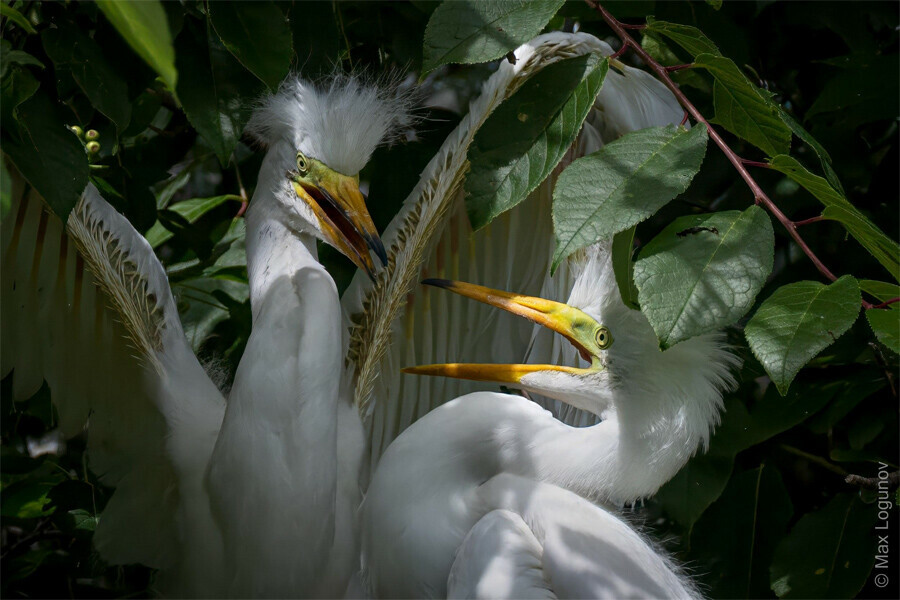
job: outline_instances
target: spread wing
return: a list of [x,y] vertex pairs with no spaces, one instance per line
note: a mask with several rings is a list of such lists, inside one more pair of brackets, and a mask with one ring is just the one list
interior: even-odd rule
[[65,224],[47,210],[40,196],[18,176],[13,176],[13,205],[2,225],[2,365],[3,377],[12,371],[14,399],[28,398],[46,379],[59,415],[59,425],[66,437],[87,431],[89,465],[104,483],[117,488],[101,517],[94,540],[102,557],[113,565],[138,562],[157,568],[173,567],[179,560],[180,541],[189,531],[177,523],[185,498],[200,493],[200,481],[224,412],[224,400],[195,357],[184,336],[164,270],[146,240],[89,185]]
[[[373,286],[358,274],[341,302],[352,323],[349,358],[356,370],[355,400],[370,434],[372,467],[390,442],[420,416],[456,396],[484,388],[484,384],[451,379],[408,376],[398,370],[403,366],[440,362],[550,362],[579,364],[579,357],[567,344],[548,332],[537,333],[531,323],[485,305],[416,284],[424,277],[447,277],[549,298],[567,298],[574,282],[571,263],[565,262],[551,278],[549,270],[554,244],[550,208],[556,176],[568,163],[626,132],[645,127],[680,122],[683,112],[670,92],[647,73],[613,62],[624,73],[610,72],[576,143],[553,174],[519,205],[496,219],[489,225],[473,234],[466,215],[461,187],[467,167],[466,154],[473,137],[488,115],[530,76],[554,61],[590,52],[612,55],[612,48],[590,35],[556,33],[543,35],[517,49],[515,66],[504,61],[486,83],[469,111],[426,168],[419,183],[382,236],[390,250],[389,264]],[[565,415],[568,421],[584,420],[583,414]]]

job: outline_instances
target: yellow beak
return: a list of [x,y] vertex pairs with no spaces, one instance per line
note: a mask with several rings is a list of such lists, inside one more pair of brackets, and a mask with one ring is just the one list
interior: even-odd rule
[[[440,279],[427,279],[422,284],[440,287],[461,295],[507,311],[535,322],[561,334],[569,340],[585,360],[592,362],[592,368],[595,361],[590,352],[579,340],[581,334],[573,328],[575,323],[590,318],[578,309],[565,304],[536,297],[526,296],[467,283]],[[558,371],[577,375],[586,373],[588,369],[546,364],[488,364],[451,363],[416,366],[402,369],[403,373],[419,375],[442,376],[464,379],[505,383],[518,383],[524,375],[538,371]]]
[[309,205],[320,222],[321,228],[330,243],[359,267],[365,270],[374,281],[374,263],[368,250],[373,250],[385,266],[387,262],[386,251],[365,204],[365,197],[360,190],[357,178],[333,172],[316,186],[299,180],[288,174],[295,193]]

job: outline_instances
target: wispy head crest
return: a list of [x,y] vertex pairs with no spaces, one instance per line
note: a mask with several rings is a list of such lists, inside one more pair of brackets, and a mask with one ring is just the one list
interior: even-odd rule
[[397,77],[376,80],[359,74],[336,73],[316,84],[292,74],[281,84],[277,93],[268,95],[261,100],[244,131],[266,147],[284,141],[343,174],[354,175],[362,169],[378,146],[391,143],[402,137],[415,123],[412,113],[415,91],[408,85],[405,89]]

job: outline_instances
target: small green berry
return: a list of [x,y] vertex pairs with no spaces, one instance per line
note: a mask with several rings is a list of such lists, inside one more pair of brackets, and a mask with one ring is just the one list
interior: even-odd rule
[[86,144],[86,148],[90,154],[94,154],[98,153],[100,149],[100,144],[96,141],[91,141]]
[[88,140],[95,140],[99,137],[99,133],[95,130],[92,129],[87,131],[85,135]]
[[76,125],[77,126],[72,126],[68,128],[80,138],[82,138],[83,134],[83,132],[82,128]]

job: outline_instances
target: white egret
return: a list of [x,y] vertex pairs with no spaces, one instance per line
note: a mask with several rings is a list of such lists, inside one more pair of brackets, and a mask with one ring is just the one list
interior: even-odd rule
[[334,246],[370,275],[375,272],[369,248],[384,259],[384,250],[366,209],[356,176],[377,146],[408,123],[407,101],[391,91],[341,76],[322,88],[291,78],[256,111],[246,130],[269,147],[246,220],[253,329],[226,403],[187,345],[164,269],[145,240],[89,184],[65,226],[45,211],[35,194],[15,189],[16,204],[3,235],[3,374],[13,370],[16,397],[28,396],[46,377],[65,432],[73,435],[89,422],[88,452],[93,470],[117,489],[101,518],[94,540],[102,557],[113,563],[139,562],[160,569],[163,587],[171,594],[198,596],[341,595],[357,562],[354,512],[359,501],[358,472],[363,446],[362,429],[343,379],[343,335],[339,301],[335,283],[316,259],[316,237]]
[[379,597],[581,597],[683,597],[691,594],[663,558],[628,526],[586,500],[617,506],[649,496],[673,476],[699,448],[705,447],[722,405],[721,391],[731,382],[729,370],[735,363],[720,334],[703,334],[660,353],[654,333],[644,314],[626,307],[620,298],[606,245],[591,248],[566,304],[447,280],[425,281],[523,317],[562,334],[582,356],[579,366],[547,364],[436,364],[405,369],[406,373],[495,382],[551,398],[596,415],[602,421],[590,427],[571,427],[523,396],[480,391],[455,399],[421,418],[389,445],[376,470],[363,505],[362,525],[364,576]]
[[[466,150],[486,117],[527,78],[551,62],[586,52],[613,53],[607,45],[588,35],[555,33],[542,36],[516,50],[516,64],[503,61],[424,173],[385,235],[392,248],[387,267],[369,284],[373,266],[365,246],[384,257],[363,210],[354,177],[375,144],[406,119],[405,106],[389,93],[349,80],[318,91],[302,81],[289,84],[257,113],[248,129],[269,147],[246,222],[253,330],[227,405],[186,344],[163,269],[139,235],[90,186],[65,226],[42,209],[34,194],[15,188],[15,218],[5,220],[3,241],[3,375],[15,369],[14,394],[25,398],[47,378],[64,432],[75,435],[89,421],[88,452],[91,468],[117,489],[102,516],[94,540],[103,558],[115,564],[140,562],[160,569],[161,588],[179,595],[336,595],[357,566],[355,507],[367,477],[357,475],[361,462],[374,466],[390,439],[441,400],[397,385],[397,357],[434,360],[464,346],[456,335],[430,340],[427,294],[407,295],[423,268],[508,285],[528,290],[571,286],[567,265],[552,282],[544,274],[552,242],[547,212],[551,179],[524,204],[469,238],[459,188],[467,167]],[[619,65],[625,76],[610,73],[577,147],[581,154],[625,130],[671,122],[681,114],[673,97],[645,73]],[[323,238],[349,256],[362,270],[342,304],[354,320],[346,362],[332,281],[316,261],[314,237]],[[514,332],[489,355],[493,360],[515,360],[529,343],[528,329],[512,320],[487,319],[457,303],[445,313],[448,328],[462,321],[487,325],[464,340],[491,349],[480,341],[492,332]],[[361,410],[369,438],[365,437],[351,399]],[[521,223],[528,224],[529,238],[516,234]],[[503,262],[506,253],[524,260]]]

